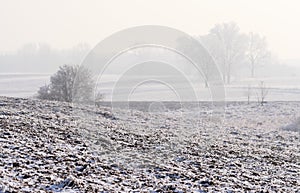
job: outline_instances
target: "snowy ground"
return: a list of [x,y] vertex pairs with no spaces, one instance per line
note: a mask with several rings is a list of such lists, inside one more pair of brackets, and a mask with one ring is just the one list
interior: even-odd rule
[[133,109],[129,111],[114,109],[113,111],[108,107],[76,106],[66,103],[52,102],[24,99],[0,97],[0,192],[135,192],[277,192],[300,192],[300,128],[298,118],[300,114],[300,102],[270,102],[261,107],[256,103],[232,102],[227,104],[224,119],[220,116],[209,116],[210,105],[206,103],[199,104],[203,110],[199,116],[192,116],[196,115],[193,109],[181,109],[175,108],[166,112],[158,111],[149,113],[147,105],[138,111]]

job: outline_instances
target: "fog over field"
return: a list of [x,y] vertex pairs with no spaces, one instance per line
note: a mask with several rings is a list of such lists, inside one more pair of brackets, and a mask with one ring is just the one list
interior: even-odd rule
[[[217,30],[222,28],[222,23],[229,26],[222,29],[234,34],[231,38],[237,38],[237,42],[233,43],[231,49],[244,49],[242,56],[239,51],[230,63],[230,85],[224,79],[226,94],[226,100],[248,100],[248,89],[253,90],[251,100],[256,100],[255,90],[262,80],[269,89],[268,100],[273,101],[279,100],[290,101],[299,100],[300,55],[297,48],[299,44],[297,31],[299,31],[294,10],[291,6],[297,2],[283,4],[275,2],[270,11],[267,2],[260,2],[261,6],[254,6],[255,2],[248,6],[255,7],[253,13],[239,2],[231,1],[227,4],[219,3],[224,6],[224,11],[217,13],[218,8],[213,9],[211,3],[191,1],[185,5],[196,13],[177,14],[175,10],[179,11],[181,2],[176,1],[174,9],[171,9],[169,14],[185,20],[185,27],[177,29],[189,33],[206,48],[214,59],[219,69],[219,74],[223,73],[223,56],[219,53],[217,40],[211,38]],[[0,38],[5,43],[0,45],[0,95],[5,96],[26,97],[33,98],[39,88],[49,83],[51,75],[57,71],[59,66],[64,64],[73,65],[80,65],[98,43],[111,33],[140,24],[154,23],[158,25],[170,24],[167,27],[177,27],[180,23],[175,23],[169,18],[163,16],[163,6],[167,6],[164,2],[162,6],[156,6],[158,14],[149,19],[148,15],[156,2],[140,17],[134,18],[134,14],[119,10],[119,14],[113,14],[103,10],[102,3],[94,2],[102,11],[95,12],[98,16],[117,17],[116,23],[121,23],[126,18],[130,18],[133,22],[127,21],[128,26],[121,25],[117,27],[115,22],[111,22],[107,19],[99,19],[91,14],[89,10],[96,10],[88,2],[79,13],[87,13],[79,20],[75,10],[79,10],[80,2],[71,3],[74,9],[69,10],[75,17],[65,16],[61,10],[69,6],[68,1],[59,5],[56,16],[49,15],[48,9],[53,9],[57,3],[48,1],[45,5],[37,1],[30,1],[24,5],[24,9],[19,11],[16,16],[7,11],[14,6],[15,1],[3,3],[1,14],[7,16],[0,19],[4,25]],[[125,52],[113,61],[107,69],[101,74],[102,78],[98,84],[99,91],[105,94],[105,101],[111,98],[114,85],[120,75],[133,63],[148,60],[166,60],[182,70],[190,77],[196,77],[192,80],[200,100],[210,101],[209,88],[203,87],[205,76],[194,73],[190,63],[169,50],[148,48],[140,48],[134,51]],[[131,100],[178,100],[170,90],[159,83],[152,83],[136,89]],[[243,39],[252,37],[257,46],[253,56],[257,57],[253,68],[256,74],[251,74],[252,69],[247,46]],[[159,71],[166,76],[170,76],[170,71],[158,65],[145,69],[136,69],[134,74],[144,74],[146,79],[148,73]],[[289,10],[284,15],[276,16],[271,14],[282,9]],[[163,99],[153,98],[161,90],[165,93]],[[117,9],[113,3],[104,3],[105,7]],[[146,6],[134,0],[131,5]],[[253,15],[255,11],[261,13],[261,18]],[[75,23],[85,19],[89,22],[89,28],[85,22]],[[69,24],[70,28],[61,27],[64,22]],[[291,22],[295,22],[295,25],[289,25],[283,18]],[[24,23],[31,26],[30,30],[23,27]],[[33,4],[37,7],[34,11],[30,11]],[[71,33],[75,26],[81,28]],[[60,21],[52,22],[60,15]],[[5,18],[9,18],[11,22],[4,21]],[[26,38],[20,35],[23,33],[27,34]],[[46,28],[49,36],[44,35]],[[200,8],[196,12],[194,5]],[[264,58],[260,58],[260,54],[265,54]],[[118,89],[115,93],[123,94]],[[96,34],[91,35],[92,28]],[[77,37],[78,31],[81,31],[81,35]],[[58,33],[59,26],[63,29]],[[136,81],[132,75],[131,81]],[[140,13],[137,9],[132,12]],[[125,14],[125,18],[118,17]],[[177,79],[176,84],[181,84]],[[207,14],[211,17],[203,17]],[[102,23],[100,28],[98,22]],[[39,13],[39,17],[34,16]]]
[[[9,96],[32,97],[39,87],[48,83],[46,74],[49,76],[58,70],[58,67],[64,64],[75,65],[80,65],[90,51],[102,40],[112,34],[129,27],[152,24],[166,26],[180,30],[191,35],[210,51],[222,72],[222,66],[210,48],[212,41],[205,37],[213,34],[217,24],[228,23],[235,23],[238,31],[239,35],[247,35],[251,33],[259,35],[263,40],[270,56],[267,60],[257,62],[255,69],[255,76],[251,77],[251,66],[246,56],[235,61],[231,68],[232,85],[225,85],[228,100],[242,100],[245,87],[257,87],[260,81],[264,81],[267,86],[272,88],[268,96],[269,100],[297,100],[299,84],[298,78],[300,74],[300,59],[299,52],[300,48],[298,12],[296,8],[299,2],[291,0],[287,2],[280,1],[270,3],[269,1],[239,2],[233,0],[225,2],[211,1],[190,1],[186,3],[181,1],[147,2],[132,1],[128,4],[123,2],[111,1],[93,1],[83,4],[79,1],[46,2],[42,3],[35,0],[20,2],[15,0],[7,2],[2,2],[0,10],[1,15],[0,22],[2,24],[0,38],[1,43],[0,48],[0,94]],[[126,68],[124,63],[138,61],[151,57],[149,52],[144,51],[137,57],[132,53],[125,53],[114,62],[115,66],[104,73],[104,77],[112,77],[121,73]],[[113,86],[113,79],[106,78],[105,84],[99,88],[109,99],[111,94],[106,91]],[[167,51],[161,51],[164,58],[174,57],[174,53]],[[175,65],[189,66],[179,59],[171,61]],[[159,53],[150,50],[153,58],[158,58]],[[139,93],[136,100],[143,100],[145,96]],[[203,97],[199,100],[208,100],[204,90]],[[131,9],[121,9],[122,6],[133,8]],[[12,79],[8,85],[8,75]],[[166,13],[166,8],[171,6],[171,7]],[[200,92],[204,89],[199,86]],[[33,78],[28,78],[30,73]],[[22,84],[17,83],[22,79]],[[68,10],[67,14],[63,10]],[[283,92],[282,96],[278,95]],[[157,70],[153,67],[153,71]]]
[[44,0],[12,0],[8,1],[2,0],[0,4],[0,193],[25,192],[146,192],[154,193],[165,192],[196,192],[200,193],[215,192],[231,193],[236,192],[300,192],[300,22],[299,1],[295,0],[248,0],[244,1],[232,0],[221,1],[215,0],[129,0],[125,1],[111,0]]
[[[249,86],[251,90],[251,100],[256,101],[255,89],[258,87],[260,82],[263,80],[269,89],[268,101],[297,101],[300,99],[299,95],[300,91],[300,69],[295,65],[288,65],[283,63],[281,64],[266,64],[258,67],[256,73],[256,77],[249,77],[249,69],[247,66],[243,67],[237,67],[233,75],[231,84],[225,85],[226,95],[226,100],[231,101],[243,101],[247,100]],[[36,60],[35,55],[31,55],[28,60],[19,60],[17,56],[11,56],[11,60],[15,59],[17,62],[9,62],[9,66],[0,56],[0,63],[4,65],[4,70],[0,74],[0,95],[5,96],[20,97],[31,98],[35,96],[39,88],[50,82],[50,77],[58,68],[59,64],[80,64],[80,58],[73,62],[67,62],[69,59],[59,59],[46,57],[47,64],[42,64],[43,58]],[[130,100],[136,100],[140,101],[147,100],[167,100],[174,101],[178,100],[170,90],[163,85],[156,83],[150,83],[142,86],[135,90],[135,93]],[[105,100],[109,100],[115,84],[120,76],[121,69],[124,69],[126,57],[130,58],[130,54],[112,63],[113,67],[109,69],[103,74],[98,86],[99,91],[105,94]],[[211,97],[209,93],[209,88],[205,88],[203,77],[193,77],[193,83],[199,96],[199,100],[204,101],[210,101]],[[176,80],[176,77],[166,70],[164,75]],[[164,98],[157,98],[157,92],[165,92]],[[144,71],[142,68],[141,72],[136,72],[136,74],[140,74],[144,72],[151,73],[151,68]],[[136,77],[132,76],[130,81],[134,82]],[[122,94],[122,90],[117,90],[118,94]],[[81,53],[82,59],[85,54]],[[176,84],[180,85],[181,83],[177,81]],[[133,59],[128,59],[129,63]],[[163,68],[159,70],[163,73]],[[122,88],[126,90],[131,88]],[[30,63],[24,64],[25,61]],[[183,61],[181,64],[186,65]],[[146,73],[144,78],[147,78]],[[179,62],[175,61],[174,64]]]

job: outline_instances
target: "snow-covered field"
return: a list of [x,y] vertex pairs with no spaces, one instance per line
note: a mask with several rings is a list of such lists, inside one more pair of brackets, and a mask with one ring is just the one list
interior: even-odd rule
[[40,87],[46,84],[50,81],[50,75],[48,74],[1,74],[0,72],[0,96],[22,97],[33,97],[36,93],[39,88]]
[[[173,103],[169,103],[165,106],[176,106],[166,111],[161,110],[148,112],[147,103],[136,103],[131,110],[117,109],[102,106],[98,107],[77,105],[57,102],[50,102],[28,99],[0,97],[0,192],[182,192],[300,192],[300,127],[299,123],[300,111],[300,102],[269,102],[261,107],[257,103],[233,102],[227,103],[224,116],[209,116],[210,105],[204,102],[199,104],[203,109],[200,116],[194,116],[194,108],[180,109]],[[191,115],[183,118],[184,113]]]
[[[256,79],[243,79],[235,80],[225,87],[225,111],[218,114],[210,114],[214,111],[209,88],[205,88],[204,84],[194,84],[200,101],[208,102],[178,102],[177,96],[163,84],[149,83],[136,88],[130,97],[124,95],[128,89],[133,89],[124,85],[114,91],[114,94],[132,102],[114,102],[112,110],[110,102],[101,102],[100,107],[88,106],[73,106],[67,103],[49,102],[30,99],[9,98],[1,96],[32,98],[40,87],[49,82],[50,74],[0,74],[0,193],[7,192],[163,192],[300,192],[300,176],[300,77],[284,77]],[[118,77],[112,75],[103,77],[98,89],[109,99]],[[264,81],[268,89],[265,106],[261,106],[256,102],[260,81]],[[185,91],[184,84],[177,82],[181,91]],[[248,94],[251,102],[247,105]]]
[[[300,77],[273,77],[271,78],[243,79],[233,80],[231,84],[225,86],[225,94],[226,96],[225,101],[246,101],[248,97],[248,93],[250,93],[250,100],[257,101],[257,94],[260,81],[263,81],[268,89],[268,94],[266,98],[267,101],[300,101]],[[49,74],[0,74],[0,96],[22,97],[29,98],[33,97],[37,92],[40,87],[48,83],[51,75]],[[155,100],[160,101],[180,101],[173,91],[169,89],[166,85],[161,84],[149,83],[136,88],[134,93],[130,97],[123,95],[129,89],[134,89],[129,87],[124,87],[115,89],[113,95],[119,95],[119,98],[124,98],[124,100],[141,101],[151,101]],[[113,89],[118,78],[116,75],[103,75],[99,83],[98,87],[100,91],[105,94],[105,99],[110,101]],[[199,84],[197,81],[193,83],[193,87],[200,101],[211,101],[211,96],[209,88],[205,88],[204,84]],[[177,82],[177,83],[183,92],[186,87],[183,83]],[[131,81],[135,81],[134,76]]]

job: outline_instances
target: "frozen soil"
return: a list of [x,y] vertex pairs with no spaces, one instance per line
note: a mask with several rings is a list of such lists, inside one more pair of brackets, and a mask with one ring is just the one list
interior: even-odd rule
[[271,102],[259,107],[256,103],[231,102],[227,104],[224,119],[211,117],[204,111],[210,108],[207,103],[201,103],[203,109],[198,117],[196,111],[187,109],[181,110],[176,108],[170,111],[149,113],[144,111],[132,110],[128,111],[101,106],[97,107],[27,99],[0,97],[0,192],[154,192],[286,192],[300,192],[300,132],[297,126],[300,108],[300,102]]

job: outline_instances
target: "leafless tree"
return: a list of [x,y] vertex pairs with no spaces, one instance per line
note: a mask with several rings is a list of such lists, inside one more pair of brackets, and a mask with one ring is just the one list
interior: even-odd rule
[[211,64],[213,60],[207,53],[207,50],[204,48],[199,49],[198,44],[199,42],[203,46],[202,37],[195,37],[195,40],[198,40],[198,42],[196,41],[198,43],[192,42],[189,39],[181,38],[178,39],[178,45],[180,50],[183,50],[189,54],[189,56],[193,56],[196,58],[201,58],[201,62],[196,66],[192,65],[188,65],[184,66],[187,68],[184,70],[190,74],[196,73],[194,72],[201,73],[204,82],[205,88],[209,87],[209,81],[214,74],[213,67]]
[[270,53],[267,48],[266,38],[259,35],[258,34],[250,33],[248,39],[248,47],[246,53],[246,55],[249,60],[251,68],[251,77],[253,78],[255,75],[255,69],[257,65],[263,63],[261,62],[268,60],[266,59],[270,57]]
[[206,37],[206,46],[215,59],[219,66],[222,71],[224,83],[230,84],[232,71],[232,66],[240,62],[244,57],[246,49],[247,38],[244,34],[240,33],[239,28],[236,23],[225,23],[221,24],[216,24],[210,31],[210,33]]
[[250,85],[248,85],[247,89],[245,93],[245,94],[247,98],[247,104],[250,104],[250,100],[252,93],[252,89]]
[[50,84],[46,85],[40,88],[38,92],[38,98],[42,99],[68,102],[72,102],[75,97],[77,102],[92,101],[94,85],[95,85],[93,78],[89,70],[85,68],[77,66],[63,65],[59,69],[52,77],[51,75]]
[[268,94],[269,90],[266,86],[264,81],[261,81],[259,85],[258,86],[256,93],[258,101],[258,103],[262,105],[263,106],[266,101],[265,102],[266,97]]

